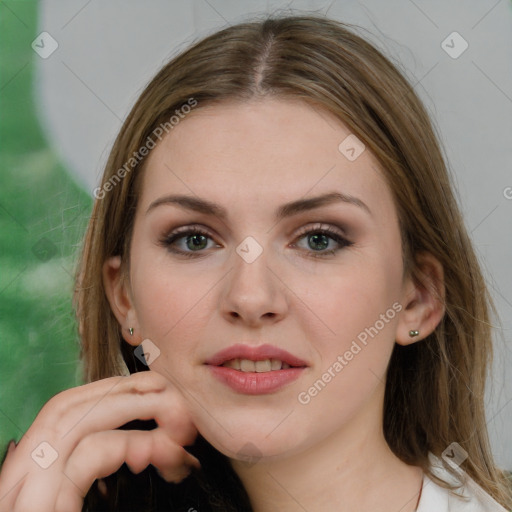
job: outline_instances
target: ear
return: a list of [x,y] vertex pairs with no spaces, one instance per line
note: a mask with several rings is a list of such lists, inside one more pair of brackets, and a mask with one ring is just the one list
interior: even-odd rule
[[[120,325],[123,337],[129,344],[136,346],[142,342],[143,338],[140,333],[139,325],[135,309],[133,305],[128,279],[123,271],[120,255],[107,259],[103,265],[103,279],[105,291],[113,313],[118,321]],[[130,328],[133,328],[133,335],[130,334]]]
[[[404,283],[402,302],[405,306],[400,315],[395,338],[396,342],[401,345],[408,345],[425,338],[434,331],[445,313],[445,295],[444,272],[441,263],[431,254],[427,252],[421,252],[416,255],[416,264],[421,274],[420,283],[414,282],[412,276],[408,276]],[[412,330],[419,331],[419,335],[412,337],[408,333]]]

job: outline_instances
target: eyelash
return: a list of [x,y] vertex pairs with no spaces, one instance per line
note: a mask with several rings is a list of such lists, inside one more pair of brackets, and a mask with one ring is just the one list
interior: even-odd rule
[[[319,224],[314,226],[301,229],[295,240],[303,238],[307,235],[318,234],[326,235],[340,245],[338,248],[320,252],[316,251],[305,251],[310,253],[309,256],[315,258],[331,256],[344,248],[352,246],[354,242],[350,242],[337,231],[328,226]],[[172,244],[177,240],[183,238],[187,235],[191,235],[200,234],[212,238],[209,232],[196,226],[185,226],[170,233],[160,240],[160,244],[166,248],[171,252],[185,257],[192,258],[201,257],[205,255],[194,251],[191,252],[183,251],[179,249],[171,248]]]

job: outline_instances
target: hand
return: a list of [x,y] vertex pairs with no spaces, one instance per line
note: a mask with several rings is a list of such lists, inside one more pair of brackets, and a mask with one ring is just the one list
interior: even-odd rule
[[[198,432],[193,424],[183,396],[170,382],[157,372],[145,371],[125,377],[112,377],[66,390],[56,395],[45,404],[26,433],[15,448],[9,451],[0,472],[0,512],[24,512],[36,510],[40,512],[81,512],[84,498],[94,481],[114,473],[125,462],[133,473],[139,473],[151,463],[167,481],[179,483],[188,475],[192,467],[200,468],[200,462],[182,447],[193,444]],[[150,431],[132,430],[114,430],[135,419],[145,420],[154,419],[158,427]]]

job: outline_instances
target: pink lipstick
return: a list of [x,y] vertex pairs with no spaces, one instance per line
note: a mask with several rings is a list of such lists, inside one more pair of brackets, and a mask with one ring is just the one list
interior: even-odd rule
[[270,345],[262,345],[254,348],[248,345],[236,344],[215,354],[204,363],[209,366],[214,377],[235,391],[241,393],[255,395],[275,392],[298,378],[308,365],[302,360],[286,351]]

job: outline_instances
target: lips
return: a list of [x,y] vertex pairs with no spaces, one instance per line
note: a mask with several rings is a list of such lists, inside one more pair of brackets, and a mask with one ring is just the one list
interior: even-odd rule
[[306,362],[284,350],[267,344],[254,347],[242,344],[236,344],[218,352],[206,361],[205,364],[215,366],[219,366],[231,360],[242,359],[254,361],[275,360],[279,360],[287,364],[291,367],[308,367]]

